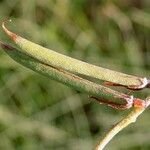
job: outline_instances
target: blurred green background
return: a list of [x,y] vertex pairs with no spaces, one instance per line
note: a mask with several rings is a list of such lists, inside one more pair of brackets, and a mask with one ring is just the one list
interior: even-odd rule
[[[39,44],[75,58],[86,61],[93,64],[139,76],[150,76],[150,0],[112,0],[114,1],[104,0],[0,0],[0,20],[8,19],[12,18],[13,22],[8,25],[10,29],[28,39]],[[119,111],[97,103],[89,99],[87,94],[81,93],[35,73],[11,60],[3,51],[0,51],[0,150],[92,150],[103,134],[114,124],[130,111]],[[115,137],[107,146],[106,150],[150,150],[150,111],[148,108],[143,115],[139,117],[136,123],[131,125]],[[142,90],[144,91],[132,93],[136,96],[144,98],[149,95],[149,90]],[[1,28],[0,33],[0,40],[9,43],[10,41]],[[127,93],[126,89],[122,89],[123,92]]]

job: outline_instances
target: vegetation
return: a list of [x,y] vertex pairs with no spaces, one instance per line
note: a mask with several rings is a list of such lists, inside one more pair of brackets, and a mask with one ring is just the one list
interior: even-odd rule
[[[149,46],[148,39],[148,35],[150,24],[148,10],[146,2],[139,3],[128,2],[120,3],[116,3],[92,1],[77,1],[71,2],[66,0],[62,1],[49,1],[45,2],[37,1],[22,2],[14,1],[14,5],[10,7],[9,2],[2,1],[0,6],[4,6],[0,13],[4,14],[0,16],[7,16],[14,17],[16,23],[13,29],[22,34],[47,47],[54,49],[61,49],[57,51],[76,58],[109,68],[131,74],[135,74],[139,76],[146,76],[149,74],[148,69],[148,50]],[[128,112],[119,112],[106,107],[91,103],[86,94],[80,93],[54,81],[48,80],[26,69],[12,61],[2,53],[1,54],[0,88],[1,106],[1,113],[0,117],[1,123],[1,135],[3,140],[0,144],[2,149],[92,149],[95,144],[98,137],[103,134],[103,130],[108,129],[112,123]],[[115,139],[110,147],[112,149],[148,149],[149,134],[148,129],[149,124],[148,119],[148,111],[138,123],[135,128],[131,127]],[[148,94],[148,90],[141,92],[134,92],[134,95],[144,99]],[[125,148],[121,143],[125,141],[127,143]],[[2,34],[1,39],[6,40]],[[125,94],[125,89],[121,89]],[[15,27],[22,27],[19,29]],[[140,143],[141,139],[143,143]]]

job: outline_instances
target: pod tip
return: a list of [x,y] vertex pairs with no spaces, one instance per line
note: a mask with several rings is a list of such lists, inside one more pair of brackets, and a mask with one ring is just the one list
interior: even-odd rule
[[10,31],[6,28],[5,23],[9,22],[13,22],[12,21],[11,19],[7,20],[6,20],[2,22],[2,27],[4,31],[12,40],[16,41],[16,38],[19,36],[14,33]]

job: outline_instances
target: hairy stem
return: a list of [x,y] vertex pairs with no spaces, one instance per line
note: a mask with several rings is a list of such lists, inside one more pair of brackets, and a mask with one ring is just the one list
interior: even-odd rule
[[110,129],[102,139],[99,143],[96,148],[96,150],[103,150],[103,149],[108,143],[115,135],[126,127],[130,124],[136,121],[137,117],[150,105],[150,97],[149,97],[145,100],[147,101],[142,101],[145,102],[145,107],[134,107],[132,111],[124,118]]

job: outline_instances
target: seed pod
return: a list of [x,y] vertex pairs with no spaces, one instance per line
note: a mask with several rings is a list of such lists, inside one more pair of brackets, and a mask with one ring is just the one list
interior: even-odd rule
[[25,54],[30,56],[44,63],[45,64],[49,65],[69,71],[74,73],[81,74],[102,80],[109,81],[110,83],[114,83],[117,85],[123,86],[134,90],[142,89],[148,85],[150,81],[145,78],[140,78],[135,76],[129,75],[115,71],[108,69],[100,67],[72,58],[56,52],[50,49],[45,48],[26,39],[25,39],[10,31],[5,27],[5,22],[3,22],[2,26],[6,34],[16,43],[19,48],[18,50]]

